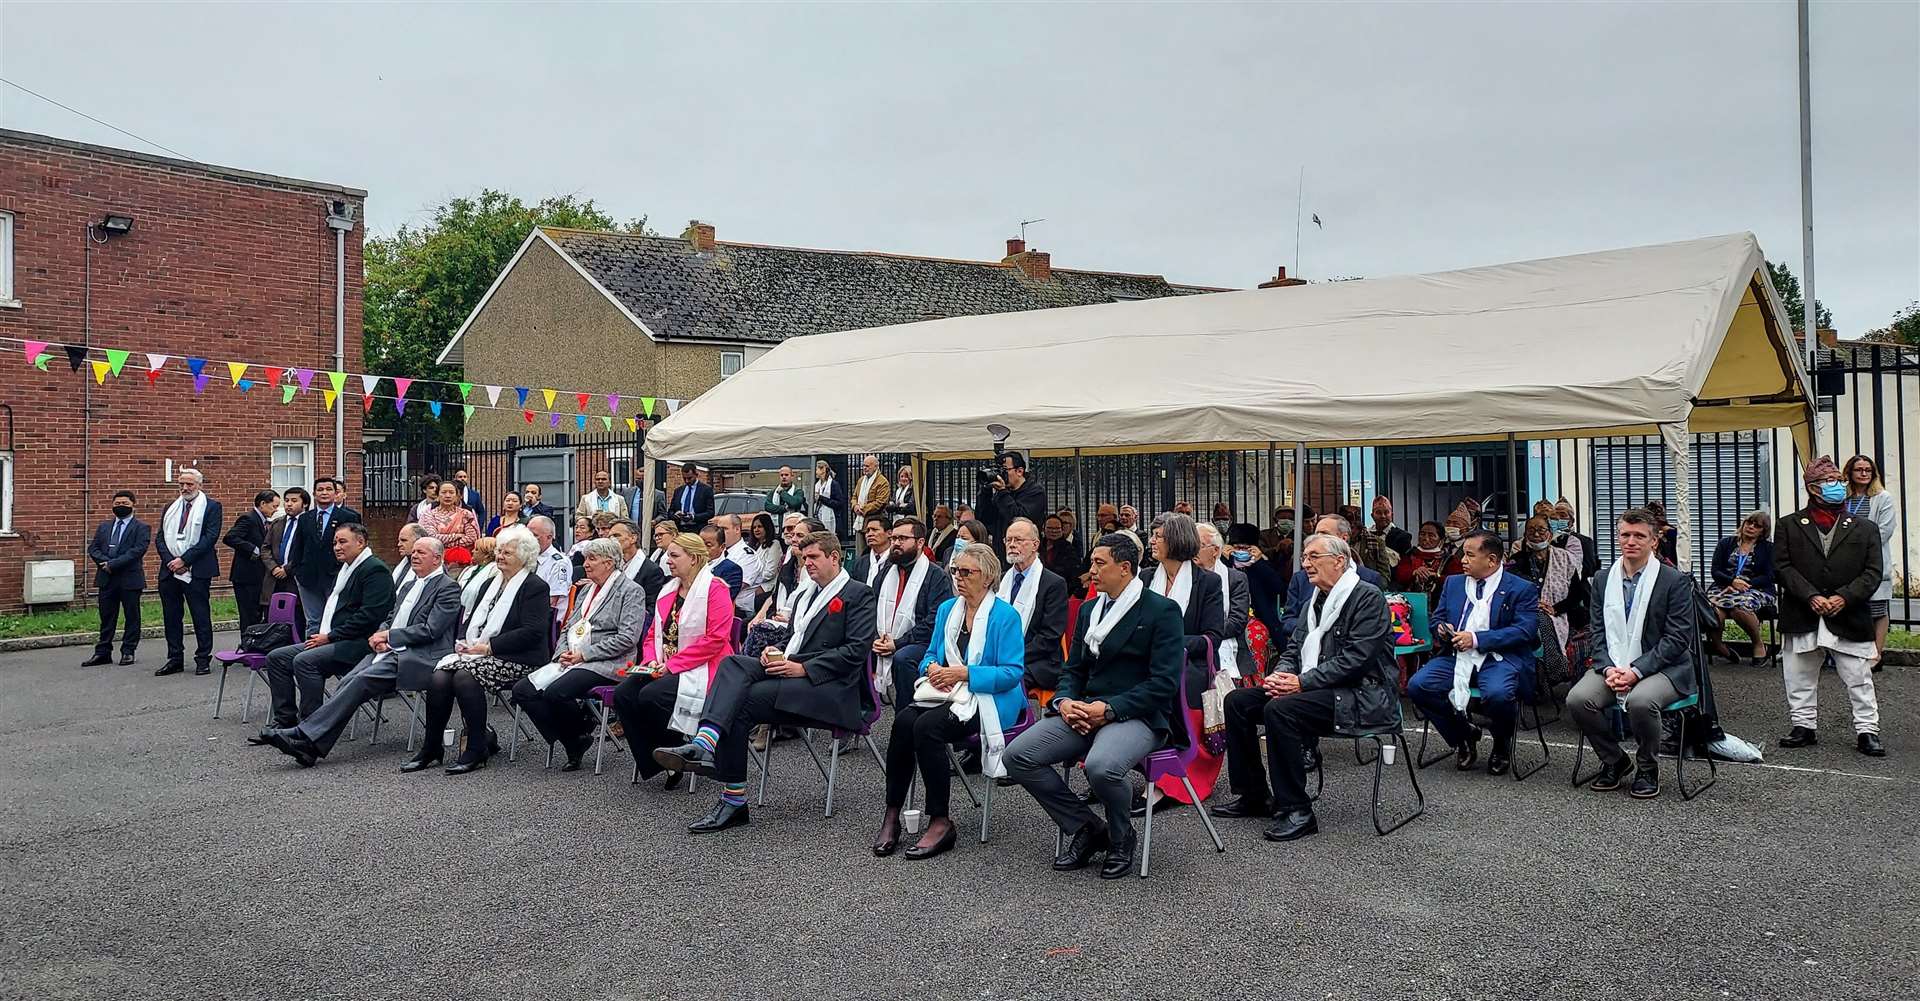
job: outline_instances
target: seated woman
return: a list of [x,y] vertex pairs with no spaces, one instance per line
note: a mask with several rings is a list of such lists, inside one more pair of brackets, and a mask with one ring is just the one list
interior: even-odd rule
[[990,532],[983,523],[970,516],[959,521],[954,538],[949,549],[948,566],[950,568],[958,554],[968,548],[975,546],[982,546],[992,549],[992,538]]
[[[1739,624],[1751,641],[1750,662],[1757,665],[1765,659],[1768,650],[1761,638],[1759,612],[1772,608],[1776,602],[1774,571],[1774,548],[1771,539],[1771,518],[1765,511],[1754,511],[1744,518],[1735,534],[1720,540],[1710,566],[1713,584],[1707,591],[1708,600],[1718,610],[1721,627],[1729,617]],[[1717,634],[1714,638],[1714,653],[1731,661],[1738,660]]]
[[975,544],[955,554],[951,571],[956,596],[942,603],[935,616],[928,651],[919,668],[921,678],[911,695],[900,693],[887,751],[886,808],[873,851],[876,856],[890,856],[898,849],[901,833],[901,813],[914,780],[916,763],[925,789],[924,812],[930,820],[920,839],[904,852],[911,859],[931,858],[955,847],[958,831],[948,815],[952,777],[947,748],[978,732],[982,738],[982,773],[992,779],[1006,774],[1000,759],[1004,746],[1003,730],[1018,719],[1026,705],[1024,631],[1019,611],[995,595],[1002,567],[989,546]]
[[524,523],[523,506],[521,498],[517,492],[509,491],[503,499],[500,512],[492,516],[484,534],[488,536],[496,535],[501,529]]
[[1395,567],[1391,579],[1393,586],[1400,591],[1425,593],[1430,598],[1435,596],[1444,580],[1443,570],[1446,553],[1442,545],[1444,527],[1436,521],[1424,521],[1419,527],[1414,547],[1404,555]]
[[[1144,566],[1140,579],[1142,586],[1174,601],[1181,609],[1187,644],[1186,694],[1189,713],[1195,724],[1195,732],[1204,731],[1202,697],[1214,680],[1207,668],[1207,646],[1216,646],[1226,635],[1226,610],[1217,581],[1194,561],[1201,549],[1201,539],[1191,516],[1166,512],[1153,519],[1149,544],[1153,560]],[[1187,777],[1200,799],[1206,800],[1224,763],[1223,746],[1217,748],[1197,747],[1195,759],[1188,766]],[[1187,793],[1179,778],[1168,776],[1157,786],[1168,802],[1188,803]],[[1144,816],[1145,801],[1135,800],[1135,813]],[[1170,725],[1180,726],[1182,721],[1170,719]]]
[[1553,535],[1548,516],[1537,514],[1527,521],[1522,543],[1510,555],[1507,569],[1535,584],[1539,591],[1539,614],[1536,619],[1542,653],[1538,663],[1540,676],[1552,683],[1572,680],[1567,653],[1570,631],[1567,610],[1584,599],[1586,584],[1579,576],[1579,569],[1575,554],[1552,545]]
[[[614,691],[614,707],[631,748],[668,746],[697,732],[708,687],[722,660],[733,652],[734,606],[727,587],[713,576],[706,545],[697,534],[677,534],[664,548],[670,578],[660,591],[652,621],[641,648],[641,659]],[[648,779],[662,770],[650,754],[636,754],[639,776]],[[665,787],[677,787],[681,773],[670,772]]]
[[425,696],[425,737],[420,751],[400,769],[410,773],[440,762],[444,753],[442,733],[458,700],[468,737],[464,751],[446,773],[461,774],[484,767],[488,758],[499,751],[497,737],[487,723],[487,689],[505,690],[551,658],[553,617],[547,589],[530,568],[540,549],[530,530],[516,526],[503,531],[496,541],[498,576],[484,587],[453,654],[442,659],[431,676]]
[[499,567],[495,559],[497,542],[494,536],[485,536],[478,540],[472,550],[472,565],[460,576],[463,620],[471,615],[487,585],[498,578]]
[[612,539],[594,539],[583,545],[586,588],[572,609],[562,633],[562,648],[554,661],[514,684],[512,698],[549,744],[560,743],[568,755],[563,771],[578,771],[586,751],[593,745],[596,720],[581,709],[578,700],[587,697],[594,688],[619,682],[621,672],[631,664],[647,619],[645,590],[620,572],[622,565],[620,545]]

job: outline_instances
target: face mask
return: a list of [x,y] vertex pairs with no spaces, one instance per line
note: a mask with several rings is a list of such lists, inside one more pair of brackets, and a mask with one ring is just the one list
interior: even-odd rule
[[1556,534],[1566,534],[1570,528],[1570,521],[1566,519],[1549,519],[1550,530]]
[[1252,559],[1252,553],[1242,550],[1236,550],[1230,555],[1231,562],[1237,565],[1244,565],[1250,563]]
[[953,543],[952,552],[956,554],[964,551],[969,545],[968,540],[961,538],[956,538]]
[[1830,482],[1821,483],[1818,488],[1818,494],[1820,498],[1828,503],[1839,503],[1847,499],[1848,491],[1846,485],[1842,482]]
[[1437,545],[1432,547],[1424,546],[1417,546],[1416,548],[1421,552],[1429,554],[1436,554],[1441,551],[1441,547]]
[[133,507],[124,505],[117,505],[112,508],[114,514],[119,518],[123,518],[130,517],[133,513]]
[[1530,549],[1537,551],[1544,550],[1550,546],[1551,540],[1542,540],[1536,541],[1532,540],[1528,540],[1527,545]]
[[1443,530],[1448,541],[1459,541],[1463,534],[1462,530],[1456,527],[1448,526]]

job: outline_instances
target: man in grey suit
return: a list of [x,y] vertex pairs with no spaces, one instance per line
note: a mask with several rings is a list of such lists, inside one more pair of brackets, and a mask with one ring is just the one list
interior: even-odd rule
[[443,546],[435,537],[417,538],[408,556],[414,576],[398,592],[394,614],[367,640],[373,650],[348,673],[330,698],[295,727],[265,730],[253,743],[274,746],[306,768],[328,754],[360,705],[402,691],[421,691],[438,661],[452,652],[461,611],[461,586],[442,572]]
[[584,754],[593,744],[592,726],[577,702],[597,687],[618,684],[620,672],[635,660],[647,619],[647,600],[644,588],[620,572],[624,561],[620,544],[609,538],[589,540],[581,548],[585,578],[593,584],[576,602],[565,625],[554,662],[516,683],[511,697],[548,743],[561,743],[568,754],[564,771],[579,770]]
[[1653,559],[1661,530],[1654,514],[1639,508],[1622,513],[1616,528],[1621,557],[1595,580],[1590,633],[1595,665],[1571,690],[1566,701],[1573,717],[1601,759],[1603,768],[1590,787],[1599,792],[1619,789],[1629,773],[1629,760],[1613,733],[1608,711],[1617,703],[1622,705],[1637,745],[1637,763],[1630,795],[1646,800],[1659,795],[1657,756],[1662,734],[1661,709],[1695,691],[1698,625],[1693,602],[1693,584],[1688,576]]

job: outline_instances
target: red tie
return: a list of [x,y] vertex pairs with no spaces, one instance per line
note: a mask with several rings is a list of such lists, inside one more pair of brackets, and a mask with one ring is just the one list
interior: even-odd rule
[[192,503],[190,500],[183,500],[182,509],[182,513],[179,525],[179,531],[184,532],[188,526],[188,521]]

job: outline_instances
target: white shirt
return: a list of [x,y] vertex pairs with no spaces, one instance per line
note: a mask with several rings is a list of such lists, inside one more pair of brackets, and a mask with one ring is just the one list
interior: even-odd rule
[[[390,622],[389,628],[410,626],[412,610],[417,606],[419,598],[428,588],[429,583],[435,578],[442,576],[442,570],[436,569],[433,573],[418,579],[397,608]],[[391,647],[391,652],[398,652],[406,648],[396,645]]]
[[547,583],[551,597],[564,597],[568,592],[571,582],[571,566],[568,557],[549,545],[538,557],[536,563],[536,572]]

